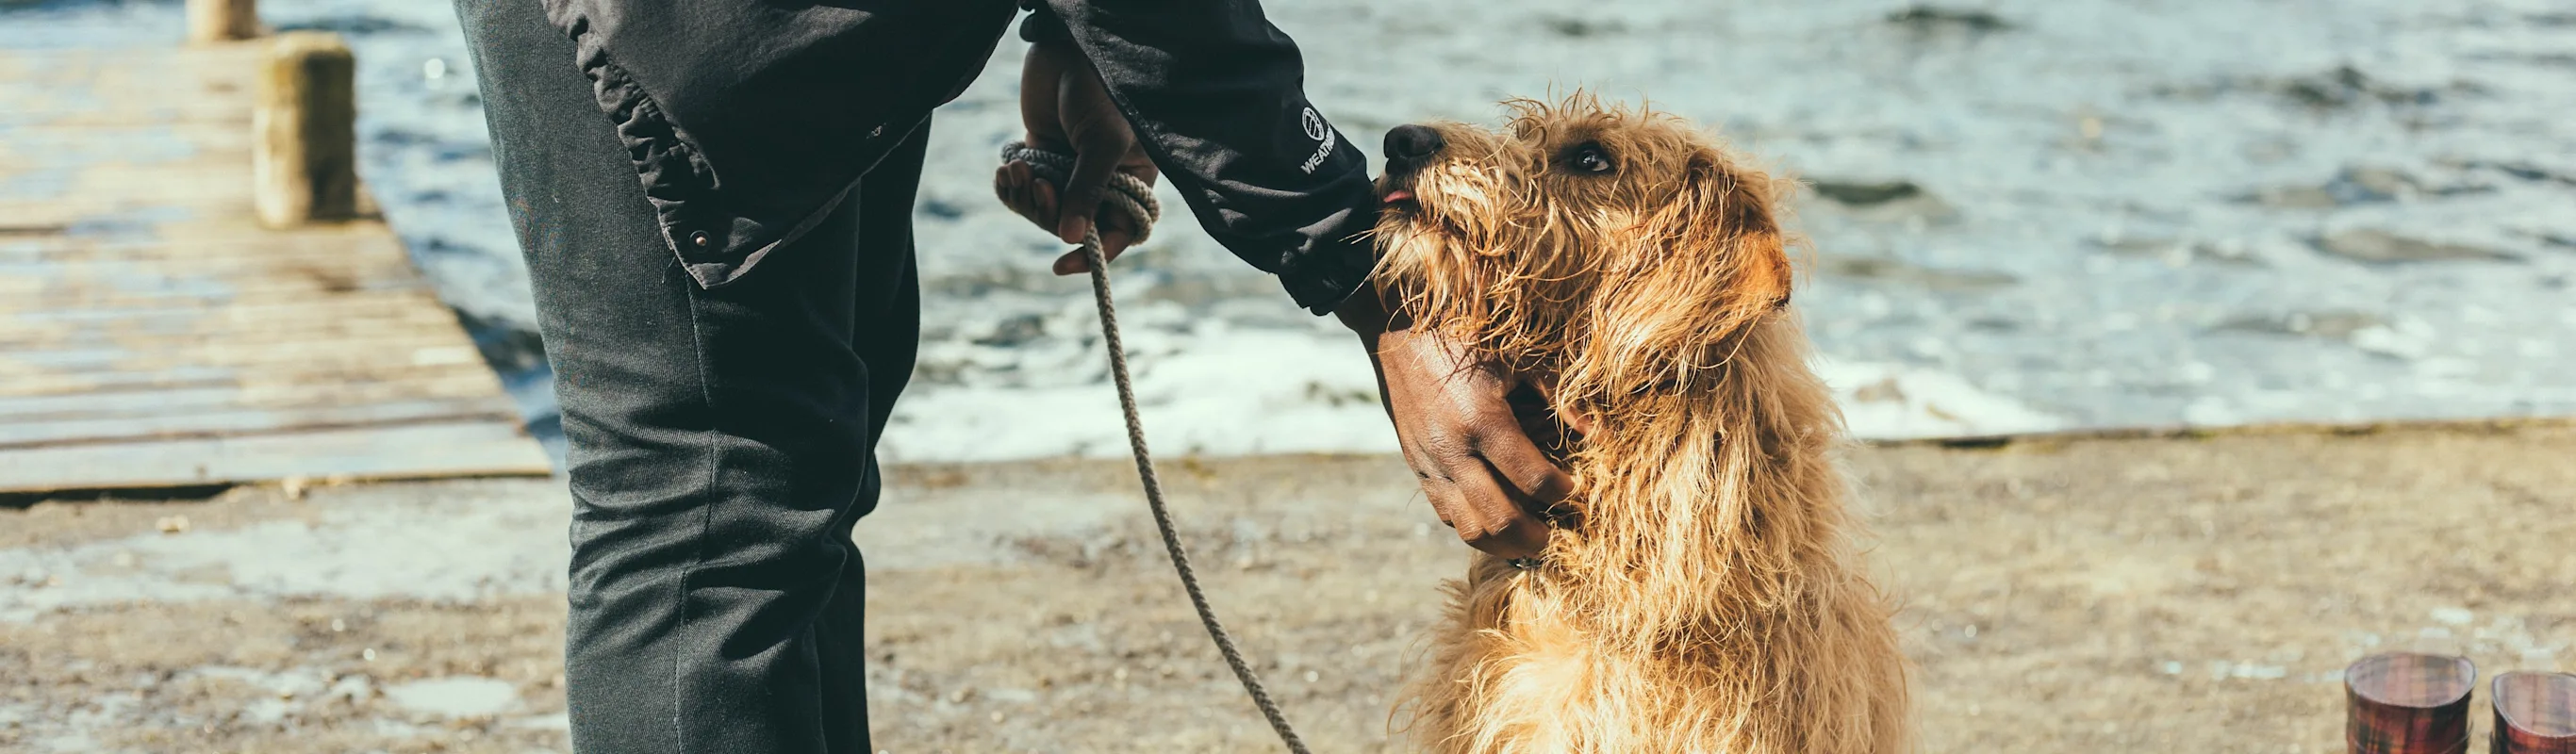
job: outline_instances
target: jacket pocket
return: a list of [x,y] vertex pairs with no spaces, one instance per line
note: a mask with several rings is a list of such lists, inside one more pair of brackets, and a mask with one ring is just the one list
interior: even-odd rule
[[747,271],[759,247],[744,241],[734,219],[720,207],[721,180],[695,141],[666,115],[663,109],[644,88],[614,62],[586,19],[575,17],[566,30],[576,44],[580,69],[593,83],[597,104],[611,121],[633,164],[647,201],[653,206],[665,242],[699,286],[711,288],[728,283]]

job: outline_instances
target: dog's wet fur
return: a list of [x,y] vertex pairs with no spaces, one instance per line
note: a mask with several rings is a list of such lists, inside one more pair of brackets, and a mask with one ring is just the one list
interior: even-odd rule
[[1388,135],[1388,169],[1378,188],[1388,207],[1375,231],[1382,251],[1378,287],[1421,326],[1447,331],[1508,367],[1535,389],[1540,437],[1579,481],[1539,566],[1525,570],[1480,554],[1464,580],[1449,584],[1451,602],[1397,719],[1425,749],[1441,752],[1594,752],[1823,753],[1900,751],[1908,745],[1908,674],[1891,624],[1892,604],[1865,576],[1834,455],[1843,439],[1841,415],[1808,363],[1808,343],[1789,304],[1795,273],[1780,203],[1794,185],[1754,167],[1712,136],[1679,119],[1576,95],[1557,102],[1511,101],[1509,123],[1497,131],[1454,122],[1400,127]]

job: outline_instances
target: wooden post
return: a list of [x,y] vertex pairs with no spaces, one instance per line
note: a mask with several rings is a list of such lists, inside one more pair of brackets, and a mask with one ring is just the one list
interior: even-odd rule
[[255,203],[260,221],[271,228],[284,228],[315,221],[352,219],[360,214],[356,165],[354,55],[338,35],[325,32],[289,32],[270,40],[258,71],[257,100],[253,116]]
[[256,8],[256,0],[187,0],[186,9],[188,20],[188,42],[199,44],[212,43],[252,38],[261,34]]

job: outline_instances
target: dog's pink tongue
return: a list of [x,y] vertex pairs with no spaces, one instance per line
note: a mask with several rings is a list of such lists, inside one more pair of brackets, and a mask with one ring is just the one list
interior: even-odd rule
[[1393,203],[1408,200],[1415,198],[1413,193],[1406,189],[1398,188],[1387,193],[1382,199],[1382,203]]

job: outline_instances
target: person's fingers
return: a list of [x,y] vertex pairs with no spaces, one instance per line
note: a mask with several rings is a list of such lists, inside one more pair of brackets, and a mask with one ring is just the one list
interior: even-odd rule
[[1027,187],[1013,179],[1010,163],[996,168],[994,179],[994,189],[996,197],[1007,209],[1026,218],[1029,213]]
[[1479,430],[1472,438],[1473,447],[1493,468],[1508,487],[1542,511],[1563,501],[1573,488],[1574,481],[1538,448],[1516,421],[1503,418],[1479,423]]
[[1037,178],[1031,174],[1029,192],[1037,216],[1031,219],[1038,221],[1042,227],[1052,227],[1053,221],[1058,216],[1059,198],[1057,188],[1051,182]]
[[1480,526],[1481,522],[1476,520],[1474,511],[1465,504],[1465,498],[1454,483],[1436,472],[1437,467],[1417,453],[1407,451],[1405,455],[1409,466],[1414,468],[1418,483],[1439,522],[1460,532],[1462,539],[1466,538],[1465,532]]
[[[1061,255],[1052,265],[1052,271],[1059,277],[1089,273],[1088,256],[1078,247]],[[1106,261],[1113,261],[1131,245],[1131,236],[1124,230],[1113,228],[1104,229],[1103,240],[1103,255]]]
[[1074,168],[1062,193],[1062,200],[1057,217],[1059,238],[1066,243],[1081,243],[1085,231],[1089,230],[1099,209],[1108,183],[1117,166],[1115,154],[1100,154],[1100,150],[1086,149],[1077,154]]
[[[1461,539],[1470,546],[1500,558],[1521,558],[1537,556],[1544,548],[1550,535],[1549,527],[1530,513],[1500,486],[1491,470],[1484,467],[1481,459],[1464,457],[1441,459],[1464,467],[1453,467],[1450,478],[1460,498],[1457,504],[1464,510],[1456,526]],[[1472,527],[1465,519],[1473,519]]]
[[1043,228],[1052,230],[1053,218],[1043,192],[1049,188],[1045,181],[1037,178],[1028,162],[1014,160],[997,169],[995,180],[997,196],[1009,210]]
[[1110,206],[1103,209],[1107,217],[1101,218],[1099,230],[1105,241],[1114,241],[1117,245],[1118,250],[1122,250],[1140,235],[1141,226],[1139,220],[1128,212],[1124,206]]

